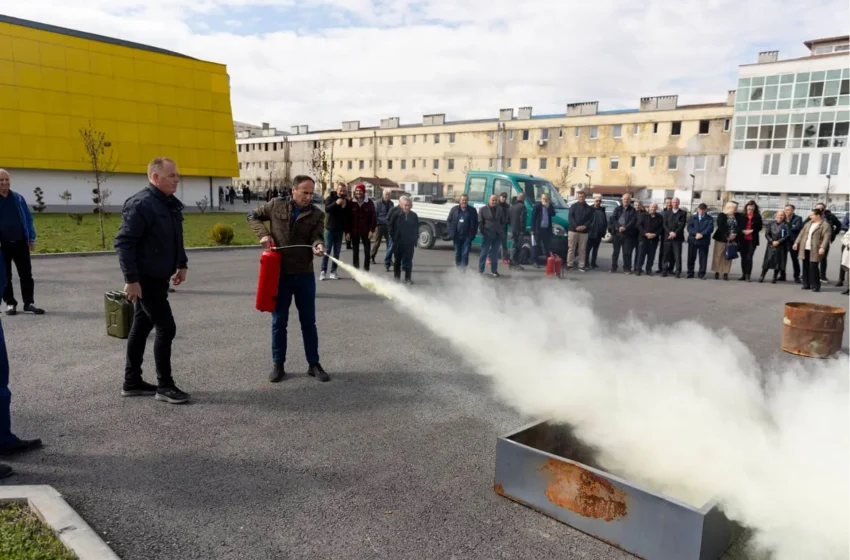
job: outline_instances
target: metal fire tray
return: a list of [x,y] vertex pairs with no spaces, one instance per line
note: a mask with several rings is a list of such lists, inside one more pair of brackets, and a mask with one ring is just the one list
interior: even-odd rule
[[714,502],[695,507],[653,491],[598,468],[595,450],[578,441],[569,426],[539,421],[498,439],[494,489],[498,494],[527,506],[596,538],[645,560],[718,560],[742,532],[742,527],[728,519]]

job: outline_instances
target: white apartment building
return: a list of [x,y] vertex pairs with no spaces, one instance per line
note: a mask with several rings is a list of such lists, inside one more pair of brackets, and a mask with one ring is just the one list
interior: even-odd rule
[[732,198],[740,201],[753,198],[762,206],[775,207],[788,202],[807,210],[817,201],[842,205],[850,200],[850,153],[848,149],[848,131],[850,118],[850,35],[804,42],[811,54],[800,58],[779,60],[778,51],[760,52],[758,63],[741,65],[735,101],[734,128],[729,153],[726,186]]

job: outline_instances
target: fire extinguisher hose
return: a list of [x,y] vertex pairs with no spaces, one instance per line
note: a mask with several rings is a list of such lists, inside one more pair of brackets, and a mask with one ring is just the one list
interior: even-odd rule
[[273,251],[278,252],[286,249],[293,248],[308,248],[312,249],[314,245],[298,244],[292,244],[294,245],[289,245],[281,247],[271,247],[270,249]]

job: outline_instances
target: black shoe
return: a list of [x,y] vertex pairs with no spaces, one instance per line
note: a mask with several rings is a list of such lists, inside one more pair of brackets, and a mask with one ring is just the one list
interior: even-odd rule
[[492,272],[494,273],[490,273],[490,275],[492,278],[496,278],[500,277],[500,276],[498,272]]
[[705,280],[705,274],[700,274],[699,273],[698,278],[701,280]]
[[11,304],[6,306],[6,314],[12,316],[12,315],[16,315],[17,313],[16,305],[11,305]]
[[33,304],[26,304],[24,307],[24,312],[29,313],[31,313],[37,315],[41,315],[45,313],[44,310],[37,307]]
[[804,290],[810,290],[811,288],[811,287],[807,285],[803,285],[801,289]]
[[169,387],[162,387],[158,388],[155,397],[156,400],[166,402],[170,404],[183,404],[188,402],[190,398],[189,394],[184,392],[175,386],[173,385]]
[[826,276],[822,276],[821,279],[821,283],[828,283],[829,281],[827,277]]
[[371,264],[373,265],[377,265],[375,258],[373,258],[375,257],[371,258]]
[[613,273],[617,273],[618,270],[616,268],[612,268],[610,271],[610,273],[615,274]]
[[2,479],[12,475],[14,471],[13,470],[9,465],[4,464],[0,463],[0,479]]
[[157,386],[147,383],[140,379],[139,381],[131,384],[125,382],[122,389],[121,394],[122,397],[149,396],[155,395],[157,391]]
[[309,366],[308,375],[316,378],[322,382],[326,382],[330,381],[330,377],[325,371],[319,363]]
[[714,278],[716,279],[714,280],[719,280],[720,276],[720,273],[718,272],[716,272]]
[[663,270],[661,274],[663,278],[665,278],[669,276],[669,274],[667,270]]
[[687,279],[693,279],[694,277],[694,273],[687,273],[686,278]]
[[284,365],[275,363],[273,369],[269,375],[269,381],[273,383],[277,383],[282,381],[285,376],[285,372]]
[[676,276],[677,279],[680,279],[681,277],[681,272],[677,272],[675,276]]
[[844,283],[843,281],[839,280],[839,281],[835,283],[835,287],[843,287]]
[[723,279],[724,281],[728,281],[729,279],[728,274],[723,274]]
[[811,291],[814,292],[819,292],[822,290],[819,288],[812,288]]
[[843,295],[850,295],[850,289],[847,289],[840,293]]
[[0,447],[0,456],[6,456],[42,448],[42,439],[36,439],[26,440],[24,439],[17,439],[14,442]]
[[747,276],[746,275],[742,275],[738,280],[739,281],[745,281],[747,280]]
[[758,282],[761,283],[763,283],[766,275],[763,273],[762,273],[759,278]]
[[801,279],[798,277],[794,279],[794,282],[797,284],[801,284]]
[[638,276],[642,276],[643,272],[639,270],[635,272],[635,275]]
[[391,268],[391,266],[387,265],[385,265],[385,268],[386,272],[390,272]]
[[599,266],[596,264],[594,263],[590,265],[590,268],[596,270],[594,269],[599,269]]
[[774,277],[771,282],[771,284],[776,284],[778,279],[775,277]]
[[412,279],[408,278],[407,277],[404,281],[405,284],[408,285],[413,285],[413,283]]

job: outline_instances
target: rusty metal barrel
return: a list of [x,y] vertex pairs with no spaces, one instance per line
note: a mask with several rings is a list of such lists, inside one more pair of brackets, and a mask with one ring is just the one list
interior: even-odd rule
[[827,358],[835,354],[841,350],[844,334],[845,316],[846,312],[843,308],[803,302],[790,302],[785,305],[783,322],[784,326],[781,347],[783,351],[804,357]]

